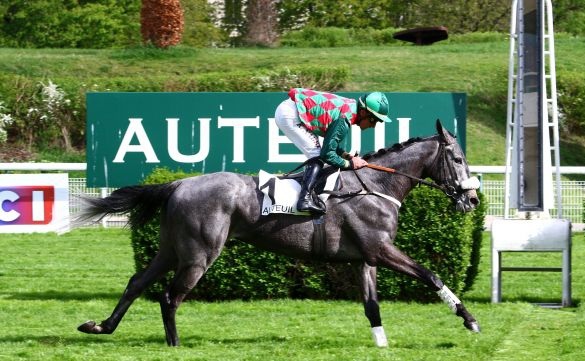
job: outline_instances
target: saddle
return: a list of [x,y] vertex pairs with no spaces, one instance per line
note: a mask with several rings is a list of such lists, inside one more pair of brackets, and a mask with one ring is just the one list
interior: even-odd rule
[[[295,173],[282,175],[273,175],[260,169],[259,176],[258,190],[264,194],[262,205],[262,215],[266,215],[274,213],[282,213],[294,215],[307,215],[309,212],[297,212],[296,205],[300,192],[304,171]],[[319,175],[314,188],[315,198],[315,202],[325,202],[330,195],[342,188],[341,184],[340,170],[334,167],[329,166],[324,168]]]

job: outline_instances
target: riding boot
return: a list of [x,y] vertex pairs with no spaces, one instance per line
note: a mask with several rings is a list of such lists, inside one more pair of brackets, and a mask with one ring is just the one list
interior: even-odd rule
[[297,203],[297,211],[308,211],[313,214],[323,214],[327,211],[318,204],[313,201],[313,191],[317,178],[317,177],[323,166],[322,160],[313,160],[308,163],[305,169],[300,192],[299,199]]

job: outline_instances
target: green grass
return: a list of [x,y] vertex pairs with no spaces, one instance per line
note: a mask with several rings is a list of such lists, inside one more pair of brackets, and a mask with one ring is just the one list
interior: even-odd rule
[[146,48],[105,50],[67,49],[0,49],[0,72],[39,77],[67,77],[74,73],[81,82],[84,78],[106,76],[132,76],[136,74],[152,74],[170,76],[199,73],[263,69],[290,65],[311,64],[326,66],[333,64],[345,64],[351,67],[352,76],[346,90],[353,91],[372,89],[387,91],[468,91],[475,82],[495,71],[507,68],[507,43],[503,42],[474,44],[451,44],[428,47],[397,46],[331,48],[304,49],[294,48],[259,49],[255,48],[202,49],[176,48],[163,51]]
[[[337,48],[281,48],[269,49],[247,48],[203,49],[179,47],[162,51],[150,48],[92,50],[86,49],[0,49],[0,73],[20,74],[24,76],[56,78],[73,76],[81,82],[91,77],[140,77],[154,75],[167,77],[212,72],[265,69],[304,64],[312,64],[326,67],[331,64],[346,65],[350,68],[350,78],[343,90],[350,91],[377,90],[391,92],[424,92],[429,91],[464,92],[468,93],[468,159],[471,165],[505,165],[504,138],[505,134],[506,100],[494,96],[494,88],[507,89],[507,76],[509,44],[507,40],[500,41],[469,43],[445,42],[426,47],[408,46],[403,45]],[[585,72],[585,43],[582,38],[559,36],[556,41],[556,57],[557,71],[566,70]],[[561,151],[562,165],[585,165],[585,140],[581,137],[573,137],[563,133]]]
[[[530,303],[560,300],[560,273],[505,273],[503,283],[504,303],[495,305],[489,302],[490,293],[489,234],[485,234],[480,274],[473,290],[462,296],[463,300],[482,326],[482,334],[469,333],[443,303],[425,304],[382,301],[382,315],[390,344],[386,350],[373,347],[368,323],[358,302],[343,301],[273,300],[250,302],[188,302],[181,307],[177,317],[182,346],[178,348],[167,348],[158,305],[141,299],[134,303],[114,335],[86,335],[75,330],[78,325],[88,319],[101,320],[109,315],[134,270],[128,229],[82,229],[60,236],[48,234],[2,235],[0,242],[0,360],[306,360],[515,360],[582,360],[582,341],[585,337],[584,311],[581,302],[585,285],[585,267],[579,260],[585,257],[585,233],[576,234],[573,239],[573,296],[577,306],[560,310],[543,309]],[[556,266],[561,258],[553,254],[511,254],[503,260],[508,265],[538,264]]]

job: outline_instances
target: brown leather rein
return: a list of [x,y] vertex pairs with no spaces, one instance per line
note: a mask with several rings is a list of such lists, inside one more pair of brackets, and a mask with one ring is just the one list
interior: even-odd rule
[[422,184],[438,189],[442,191],[449,196],[453,196],[456,192],[455,193],[455,189],[448,189],[452,187],[443,186],[436,183],[401,172],[393,168],[390,168],[369,163],[365,167],[369,168],[394,174],[398,174],[417,181],[418,183]]

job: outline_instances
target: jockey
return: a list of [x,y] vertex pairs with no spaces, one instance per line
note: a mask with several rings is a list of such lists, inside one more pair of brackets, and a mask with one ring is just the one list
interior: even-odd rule
[[[375,127],[378,122],[391,122],[388,117],[389,109],[388,100],[382,92],[374,92],[363,95],[356,100],[342,97],[334,94],[302,88],[293,88],[288,93],[289,97],[278,106],[275,113],[275,121],[280,130],[298,147],[309,160],[306,166],[297,207],[298,211],[308,211],[314,214],[324,214],[325,210],[313,201],[312,192],[318,175],[324,163],[344,169],[359,169],[366,166],[367,162],[358,156],[352,156],[344,150],[342,146],[349,131],[351,125],[356,125],[362,130]],[[318,136],[324,137],[322,146],[319,141]]]

